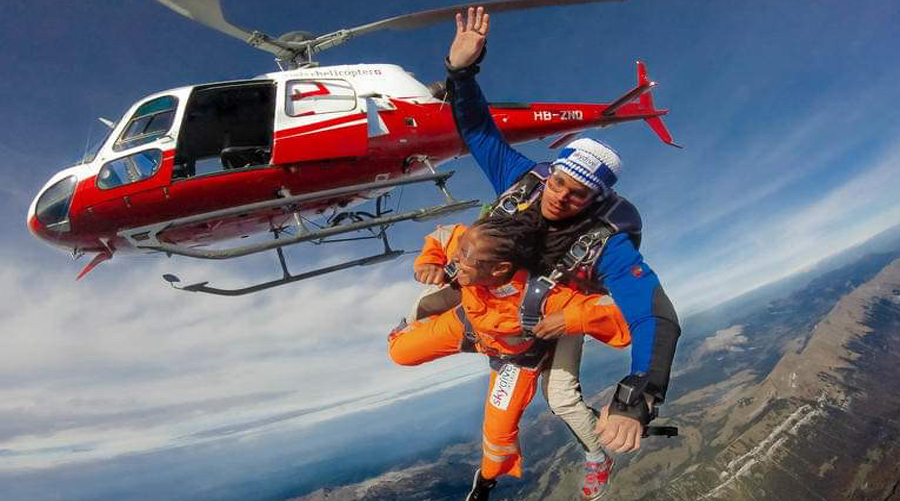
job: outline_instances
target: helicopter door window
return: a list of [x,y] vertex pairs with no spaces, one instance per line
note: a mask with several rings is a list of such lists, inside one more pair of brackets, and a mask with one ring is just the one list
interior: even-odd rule
[[270,80],[253,80],[240,82],[229,82],[195,87],[184,105],[183,118],[179,127],[172,179],[177,180],[234,170],[268,166],[270,161],[276,106],[276,84]]
[[164,96],[150,101],[140,106],[136,111],[126,126],[124,131],[113,147],[113,151],[120,151],[153,141],[168,132],[172,125],[177,108],[177,99],[172,96]]
[[159,169],[162,155],[160,150],[153,149],[131,155],[106,163],[101,169],[97,179],[97,186],[102,189],[110,189],[140,181],[152,177]]
[[356,91],[348,82],[341,80],[295,80],[287,82],[286,89],[287,93],[286,100],[286,115],[293,117],[300,117],[327,113],[346,112],[353,111],[357,105]]

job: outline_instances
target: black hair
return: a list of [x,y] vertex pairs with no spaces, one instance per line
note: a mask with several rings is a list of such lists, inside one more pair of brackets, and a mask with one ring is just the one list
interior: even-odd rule
[[474,223],[473,227],[478,226],[488,236],[496,241],[492,251],[497,259],[511,262],[518,268],[524,268],[536,274],[549,275],[578,238],[592,229],[596,224],[591,207],[587,207],[578,214],[561,221],[549,221],[541,214],[541,200],[537,200],[526,209],[512,215],[502,214],[491,216],[485,216]]
[[545,219],[541,212],[541,201],[537,200],[525,210],[516,213],[512,218],[521,218],[526,217],[530,219],[536,217],[543,221],[544,229],[541,235],[542,239],[540,243],[540,253],[537,257],[537,272],[543,274],[549,274],[560,261],[579,237],[593,228],[597,222],[592,218],[594,211],[587,207],[578,214],[574,216],[561,221],[550,221]]
[[541,273],[541,265],[542,243],[544,239],[547,227],[547,222],[539,212],[522,211],[512,217],[505,215],[488,215],[476,221],[472,227],[478,227],[482,234],[493,240],[491,250],[492,254],[498,261],[511,261],[516,269],[523,268],[533,273]]

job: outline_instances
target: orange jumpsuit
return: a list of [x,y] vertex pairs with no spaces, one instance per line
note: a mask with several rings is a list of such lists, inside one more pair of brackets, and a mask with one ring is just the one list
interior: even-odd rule
[[[466,342],[465,325],[460,317],[463,311],[470,323],[476,340],[474,349],[491,357],[491,368],[489,391],[485,403],[481,473],[484,478],[495,478],[503,474],[521,476],[522,456],[518,441],[518,424],[524,410],[536,393],[538,376],[549,351],[539,352],[534,338],[522,336],[518,310],[528,279],[527,271],[516,272],[510,282],[500,287],[467,286],[461,288],[461,312],[456,308],[411,324],[389,336],[389,355],[399,365],[417,365],[463,351]],[[618,307],[602,303],[600,295],[587,295],[567,287],[558,286],[548,294],[544,303],[544,314],[564,311],[566,333],[573,335],[588,334],[611,346],[619,348],[629,345],[631,340],[627,324]],[[428,237],[416,264],[430,263],[443,266],[456,249],[460,237],[467,227],[461,225],[440,228]]]

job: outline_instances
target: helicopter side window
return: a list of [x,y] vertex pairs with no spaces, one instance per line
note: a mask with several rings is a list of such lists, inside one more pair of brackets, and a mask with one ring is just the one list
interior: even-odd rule
[[326,113],[345,112],[355,110],[357,103],[356,92],[348,82],[341,80],[296,80],[287,82],[286,89],[286,115],[293,117],[300,117]]
[[153,141],[168,132],[172,125],[177,107],[178,100],[172,96],[165,96],[150,101],[140,106],[135,112],[118,141],[113,146],[113,151],[120,151]]
[[161,161],[162,155],[160,150],[153,149],[131,155],[106,163],[101,169],[97,179],[97,186],[102,189],[110,189],[140,181],[151,177],[158,171]]

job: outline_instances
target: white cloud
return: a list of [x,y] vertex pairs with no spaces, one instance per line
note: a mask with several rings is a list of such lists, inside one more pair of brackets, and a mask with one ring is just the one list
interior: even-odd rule
[[[642,180],[640,191],[650,202],[641,210],[652,219],[664,214],[667,224],[655,226],[652,237],[665,241],[696,231],[715,232],[735,219],[745,218],[749,214],[767,215],[772,198],[790,198],[789,191],[799,185],[818,185],[821,180],[816,178],[835,168],[864,170],[852,164],[861,148],[873,139],[865,134],[847,134],[848,130],[867,130],[872,120],[872,110],[880,107],[886,95],[893,95],[893,78],[882,78],[850,100],[846,99],[843,88],[825,92],[810,106],[787,113],[775,123],[748,112],[745,105],[737,106],[726,102],[711,118],[722,126],[703,130],[704,135],[691,138],[694,142],[685,149],[665,156],[663,168],[657,167]],[[896,131],[900,123],[893,121],[883,132]],[[733,128],[748,121],[753,123],[742,127],[737,135]]]
[[[881,112],[883,100],[895,93],[892,75],[884,74],[855,87],[853,99],[847,99],[845,80],[832,80],[812,94],[799,96],[796,107],[787,109],[776,121],[758,111],[752,100],[736,104],[715,90],[716,99],[725,99],[704,119],[720,125],[713,128],[691,124],[696,137],[684,139],[689,143],[685,150],[660,156],[641,173],[635,200],[641,209],[645,224],[643,251],[663,281],[682,315],[708,307],[800,270],[829,255],[859,243],[900,221],[900,201],[894,194],[900,191],[900,149],[895,146],[900,135],[900,123],[895,116]],[[763,99],[767,85],[778,87],[774,82],[753,88],[755,99]]]
[[[216,428],[272,421],[270,426],[303,425],[340,413],[381,405],[415,390],[434,389],[449,380],[484,371],[481,358],[461,356],[414,368],[395,367],[386,354],[386,335],[418,293],[418,284],[389,276],[390,268],[382,266],[337,274],[242,298],[224,298],[174,291],[159,281],[159,273],[171,271],[172,263],[122,259],[108,264],[106,272],[77,283],[51,266],[41,270],[25,258],[8,257],[0,270],[0,331],[0,451],[4,452],[3,468],[52,466],[55,462],[92,459],[183,444],[184,438]],[[211,266],[190,264],[189,272],[196,276],[215,276]],[[241,281],[238,273],[219,274],[215,281]]]
[[717,264],[704,267],[690,266],[672,280],[674,293],[684,311],[712,305],[772,281],[802,270],[825,257],[849,248],[900,222],[900,200],[896,195],[900,190],[900,147],[895,146],[884,152],[869,164],[853,166],[859,173],[850,181],[825,193],[808,206],[772,212],[760,212],[758,216],[735,224],[723,231],[716,241],[720,245],[704,250],[697,256],[698,260]]
[[743,349],[739,346],[749,341],[746,337],[742,335],[744,327],[741,325],[735,325],[728,328],[717,331],[712,337],[705,339],[697,349],[693,356],[697,358],[709,353],[720,351],[739,351]]

